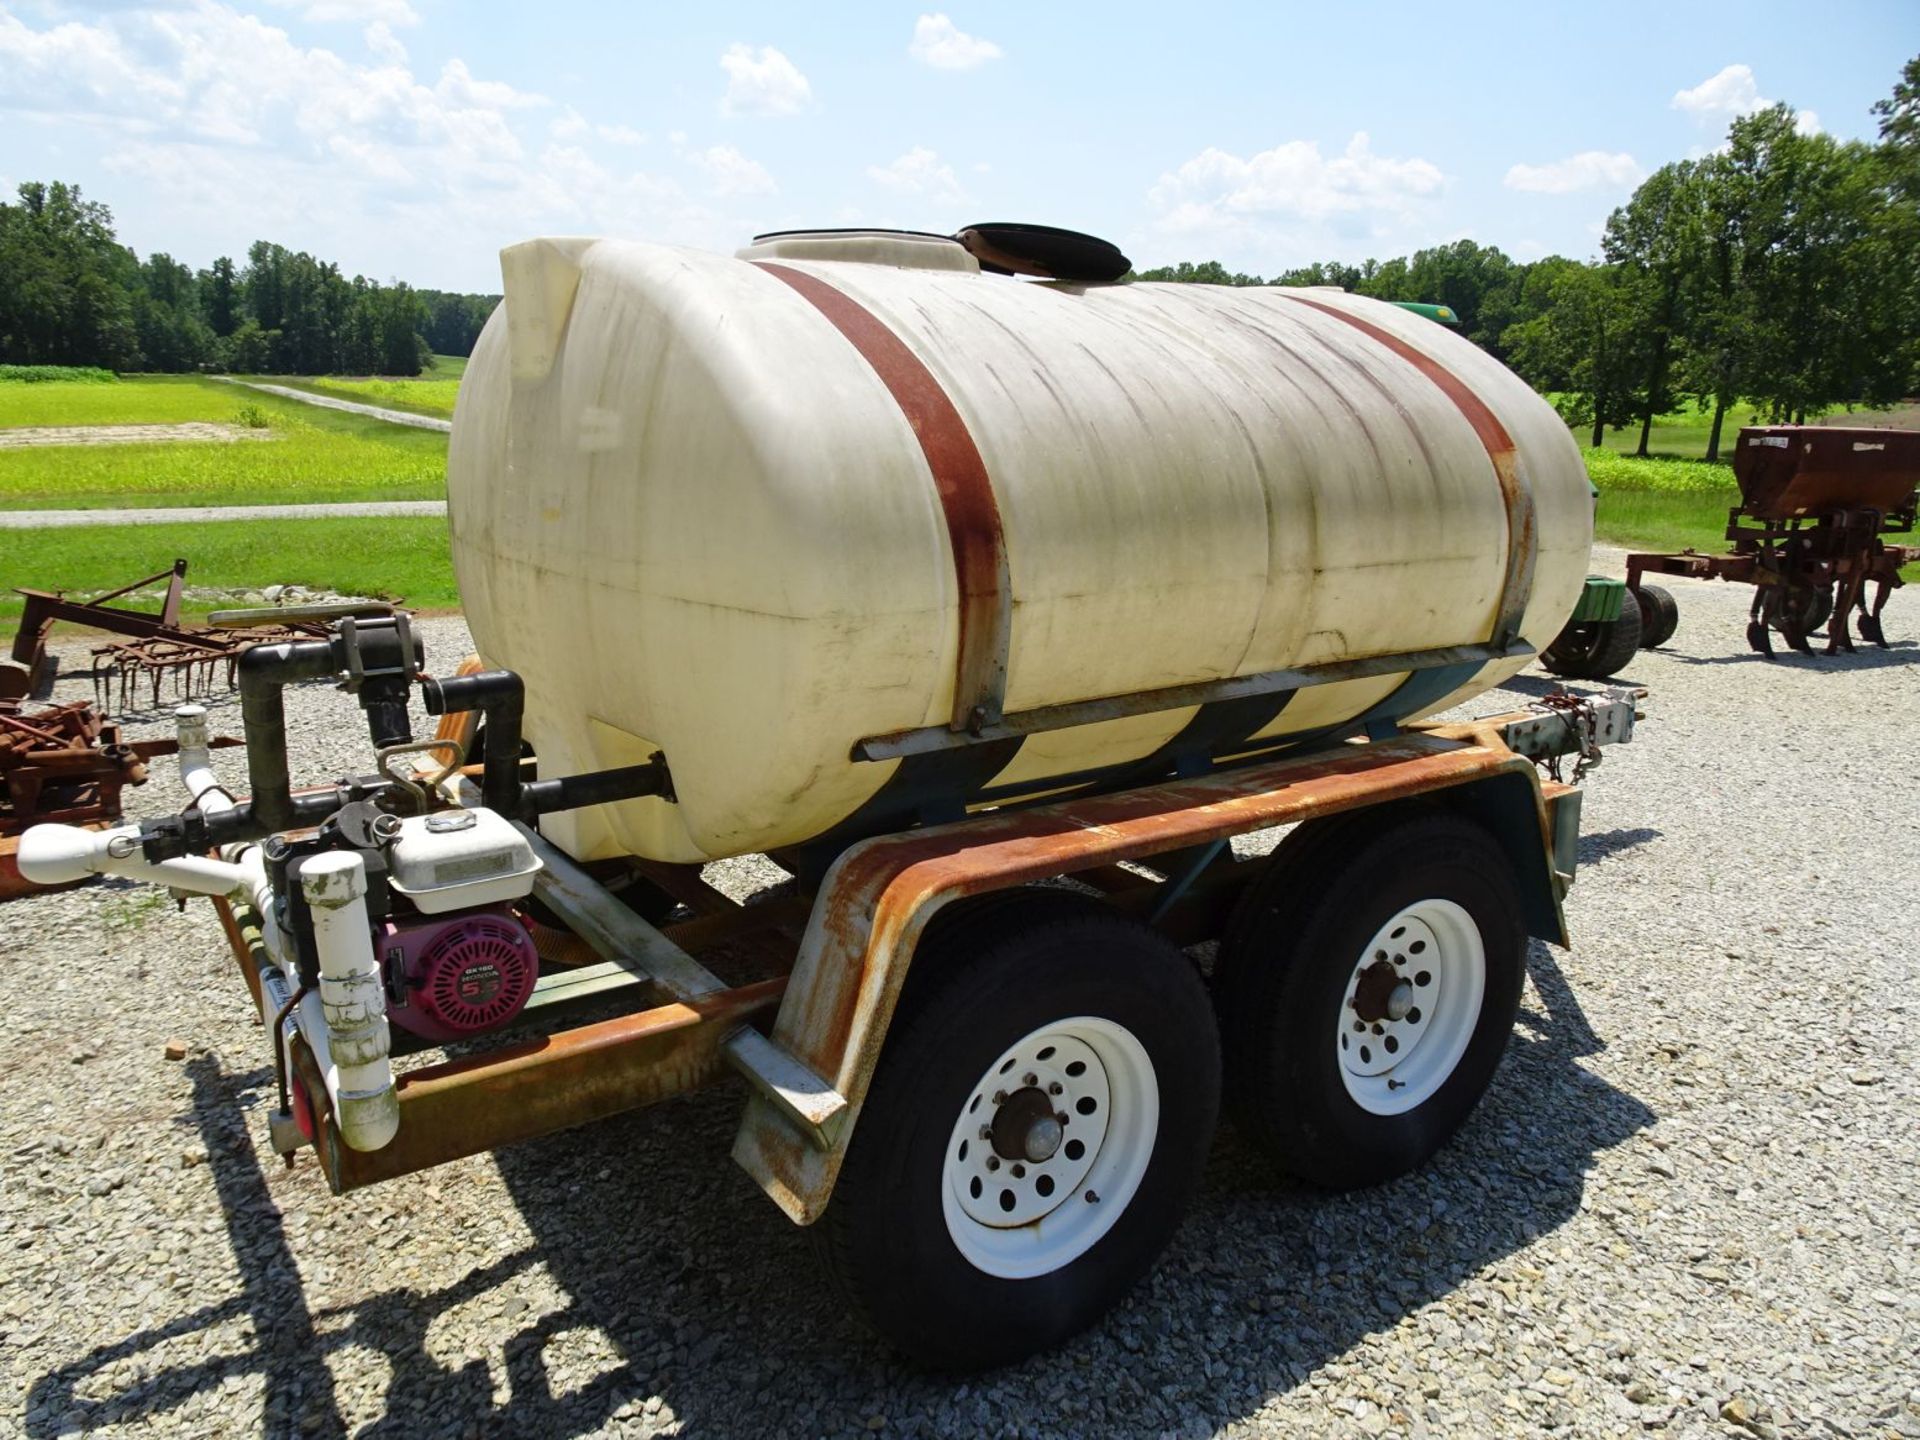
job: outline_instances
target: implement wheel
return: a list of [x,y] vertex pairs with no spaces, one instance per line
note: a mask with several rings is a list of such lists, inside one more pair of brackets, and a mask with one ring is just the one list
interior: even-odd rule
[[1555,675],[1578,679],[1599,679],[1613,675],[1630,663],[1642,644],[1641,608],[1638,604],[1623,604],[1618,619],[1613,621],[1576,621],[1568,624],[1540,657],[1543,667]]
[[937,1369],[975,1369],[1004,1364],[1058,1344],[1100,1317],[1149,1269],[1175,1230],[1211,1143],[1219,1096],[1219,1043],[1204,987],[1187,956],[1145,927],[1081,896],[1043,892],[944,913],[921,944],[828,1210],[815,1229],[827,1267],[856,1310],[911,1359]]
[[1653,649],[1665,644],[1676,631],[1679,617],[1677,603],[1670,591],[1657,585],[1643,585],[1630,593],[1638,603],[1641,621],[1640,649]]
[[1422,1164],[1454,1134],[1481,1098],[1504,1051],[1517,1010],[1524,974],[1525,935],[1519,895],[1506,853],[1479,825],[1442,812],[1421,810],[1315,821],[1294,832],[1244,896],[1223,944],[1216,998],[1224,1039],[1229,1103],[1242,1129],[1288,1172],[1331,1190],[1391,1180]]

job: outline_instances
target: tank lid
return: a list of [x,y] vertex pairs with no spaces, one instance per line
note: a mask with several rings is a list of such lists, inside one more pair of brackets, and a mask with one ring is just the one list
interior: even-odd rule
[[821,229],[774,232],[755,236],[751,245],[736,252],[736,258],[747,260],[790,260],[870,264],[896,267],[979,273],[979,264],[968,250],[952,237],[916,231],[871,229]]

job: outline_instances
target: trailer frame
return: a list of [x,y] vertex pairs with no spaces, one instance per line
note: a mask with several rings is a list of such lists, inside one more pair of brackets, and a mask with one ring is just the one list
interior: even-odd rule
[[[1573,708],[1525,710],[1465,724],[1431,724],[1226,768],[1209,775],[997,812],[855,843],[829,868],[816,894],[741,905],[706,887],[695,866],[646,866],[650,877],[693,902],[693,917],[657,927],[534,831],[526,831],[544,865],[535,896],[566,929],[541,931],[541,948],[590,946],[596,963],[544,976],[519,1026],[493,1047],[398,1074],[399,1132],[378,1150],[346,1145],[329,1107],[327,1084],[284,999],[270,990],[258,919],[242,899],[214,901],[258,1014],[289,1057],[290,1098],[269,1126],[273,1147],[289,1157],[310,1144],[335,1194],[635,1109],[741,1074],[753,1086],[733,1147],[734,1157],[796,1224],[812,1224],[827,1207],[918,941],[941,908],[963,897],[1040,882],[1073,882],[1184,946],[1215,936],[1261,861],[1233,859],[1232,838],[1370,807],[1429,804],[1471,815],[1499,840],[1520,882],[1529,932],[1567,944],[1561,900],[1575,873],[1580,790],[1541,776],[1538,763],[1631,737],[1639,691],[1616,691]],[[743,980],[723,979],[706,961],[714,950],[746,942],[775,970]],[[616,996],[634,1002],[624,1013],[528,1036],[526,1028]],[[444,804],[478,803],[472,777],[453,777],[442,787]]]

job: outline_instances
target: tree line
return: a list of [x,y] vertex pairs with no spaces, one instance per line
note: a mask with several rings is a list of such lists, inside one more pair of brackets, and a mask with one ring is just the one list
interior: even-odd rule
[[499,297],[433,291],[345,276],[337,265],[263,240],[250,246],[243,266],[224,256],[198,271],[162,252],[141,259],[117,240],[109,207],[84,198],[78,185],[21,183],[15,203],[0,202],[0,363],[94,366],[121,371],[235,370],[244,373],[415,375],[431,363],[432,354],[468,355]]
[[1877,145],[1800,132],[1792,108],[1779,104],[1733,121],[1723,149],[1659,168],[1608,219],[1596,261],[1552,256],[1526,265],[1468,239],[1385,262],[1316,263],[1263,280],[1208,261],[1141,272],[1139,279],[1224,284],[1331,285],[1377,298],[1442,303],[1454,309],[1466,334],[1555,400],[1571,424],[1588,428],[1597,447],[1607,427],[1639,426],[1638,454],[1645,455],[1653,419],[1689,402],[1713,414],[1706,459],[1718,460],[1725,417],[1736,404],[1751,404],[1775,422],[1799,422],[1841,406],[1885,406],[1920,391],[1920,60],[1909,60],[1891,96],[1873,107],[1880,124]]

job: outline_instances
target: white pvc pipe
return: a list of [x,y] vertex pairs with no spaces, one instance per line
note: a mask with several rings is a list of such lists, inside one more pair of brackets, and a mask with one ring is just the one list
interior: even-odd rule
[[[358,853],[343,851],[314,856],[300,870],[300,882],[310,910],[320,973],[318,1028],[326,1032],[331,1063],[324,1072],[333,1099],[335,1120],[343,1141],[356,1150],[380,1149],[396,1135],[400,1114],[389,1058],[389,1032],[384,989],[367,911],[364,861]],[[302,1004],[305,1013],[313,997]]]
[[19,871],[27,880],[46,885],[68,884],[98,874],[137,879],[196,894],[225,895],[243,887],[248,876],[239,866],[220,860],[190,856],[156,862],[146,861],[141,850],[141,831],[135,824],[102,831],[92,831],[69,825],[43,824],[31,827],[21,838],[18,854]]
[[212,768],[205,706],[185,705],[175,710],[179,771],[183,783],[202,813],[211,814],[233,809],[235,801],[220,783]]

